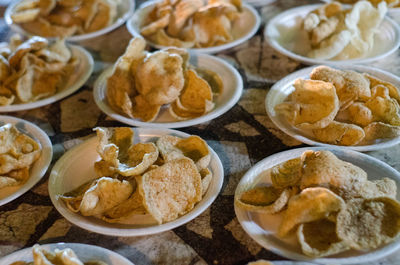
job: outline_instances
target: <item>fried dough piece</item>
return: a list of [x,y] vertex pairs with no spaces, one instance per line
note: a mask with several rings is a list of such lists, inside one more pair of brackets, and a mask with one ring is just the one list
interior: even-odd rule
[[378,96],[375,97],[370,99],[364,104],[371,110],[371,111],[375,121],[381,121],[381,122],[396,126],[400,126],[400,106],[398,102],[393,98],[385,98]]
[[356,145],[361,142],[365,138],[365,134],[364,130],[360,127],[354,124],[343,123],[335,121],[332,121],[329,125],[321,129],[315,129],[312,131],[317,140],[323,142],[331,144],[338,145],[351,146]]
[[17,49],[12,53],[8,59],[9,63],[11,67],[16,68],[24,55],[32,51],[36,51],[44,48],[48,46],[48,42],[47,40],[43,38],[38,36],[34,36],[23,43],[17,47]]
[[157,51],[148,57],[138,66],[135,80],[136,88],[140,94],[144,97],[147,102],[150,102],[154,105],[161,105],[173,102],[179,95],[184,85],[184,77],[182,65],[183,61],[182,57],[176,54],[172,54],[165,51]]
[[284,212],[284,216],[278,230],[279,236],[284,237],[294,228],[298,225],[303,223],[315,221],[326,218],[331,214],[340,211],[345,205],[343,199],[328,189],[319,187],[315,188],[307,188],[301,191],[302,192],[290,199],[288,205],[288,209]]
[[339,213],[337,217],[337,227],[336,231],[339,238],[346,242],[351,247],[358,250],[367,250],[376,248],[384,244],[394,241],[400,230],[400,203],[392,198],[386,197],[376,197],[378,198],[366,199],[358,199],[350,200],[346,205]]
[[290,198],[292,198],[298,192],[298,188],[286,188],[283,190],[277,189],[271,186],[267,187],[257,187],[249,190],[240,195],[240,198],[236,200],[236,204],[241,208],[245,210],[253,211],[271,214],[274,214],[282,211],[287,204]]
[[394,138],[400,136],[400,126],[395,126],[388,124],[380,122],[373,122],[368,125],[368,126],[364,127],[365,137],[365,141],[372,141],[378,139],[383,139]]
[[349,249],[349,246],[339,238],[336,233],[336,223],[326,219],[300,224],[297,231],[298,240],[301,246],[303,253],[310,257],[314,258],[332,255],[338,253],[342,252]]
[[174,7],[174,9],[170,16],[172,16],[168,24],[167,30],[167,34],[173,37],[179,37],[179,35],[184,26],[187,22],[188,19],[204,5],[204,2],[201,0],[180,0]]
[[284,115],[288,122],[297,127],[303,129],[312,129],[323,128],[333,121],[339,109],[339,102],[334,84],[322,81],[297,79],[294,84],[295,90],[290,96],[290,101],[279,104],[275,106],[275,111]]
[[191,136],[185,139],[180,138],[175,136],[167,135],[163,135],[157,140],[156,144],[159,149],[160,153],[163,158],[165,162],[176,160],[186,156],[194,161],[199,171],[207,167],[211,159],[211,155],[207,144],[204,140],[197,136]]
[[313,46],[317,46],[320,42],[328,37],[333,33],[334,33],[339,23],[339,19],[336,17],[331,17],[324,21],[320,22],[318,26],[313,29],[311,33],[311,45]]
[[202,196],[204,196],[207,191],[210,184],[211,183],[213,174],[212,173],[208,168],[204,168],[199,171],[199,172],[201,176],[202,188]]
[[202,194],[202,188],[201,177],[193,161],[187,158],[180,159],[168,162],[161,166],[149,171],[138,178],[139,186],[139,191],[143,198],[143,203],[146,209],[154,218],[159,224],[171,221],[193,209],[194,205],[201,200]]
[[140,119],[146,122],[151,122],[155,120],[159,113],[161,106],[162,105],[155,105],[151,104],[145,100],[145,98],[141,95],[137,95],[134,99],[134,104],[132,112],[133,117],[136,118]]
[[131,98],[137,94],[134,84],[134,80],[131,74],[131,69],[133,65],[137,65],[146,55],[145,50],[146,42],[141,38],[135,38],[130,41],[125,52],[117,61],[114,67],[112,75],[107,79],[107,90],[106,94],[108,102],[111,107],[123,113],[128,115],[129,117],[133,117],[132,108],[132,103]]
[[314,186],[323,186],[338,189],[342,189],[347,191],[351,191],[353,186],[367,180],[367,173],[360,168],[350,163],[338,159],[334,154],[329,151],[322,150],[320,151],[308,151],[303,154],[304,158],[300,188],[302,189]]
[[372,122],[373,122],[373,115],[370,109],[362,102],[354,102],[347,108],[349,115],[350,121],[355,124],[359,126],[364,127],[368,125]]
[[334,84],[340,103],[341,109],[345,108],[350,105],[354,101],[360,100],[364,101],[368,100],[371,96],[370,86],[369,81],[364,75],[350,70],[344,71],[334,69],[327,66],[320,66],[313,69],[309,77],[314,80],[319,80],[332,83]]
[[272,183],[275,188],[280,188],[280,189],[299,185],[300,180],[301,178],[302,160],[299,156],[299,158],[292,159],[285,162],[277,165],[271,168],[271,179]]
[[333,58],[341,53],[346,46],[350,43],[352,36],[351,32],[347,30],[343,30],[341,31],[333,34],[329,37],[324,40],[320,43],[319,48],[311,50],[312,51],[308,52],[307,56],[313,58],[324,59],[324,60]]
[[183,89],[179,97],[181,102],[182,106],[186,108],[190,111],[198,112],[202,112],[204,113],[208,112],[207,107],[209,108],[206,102],[208,101],[212,103],[212,99],[213,97],[211,88],[207,81],[202,78],[193,70],[190,69],[186,71],[185,76],[186,81]]
[[400,102],[400,96],[398,88],[389,82],[384,81],[376,77],[366,73],[363,73],[363,74],[370,82],[370,87],[373,88],[378,85],[382,85],[388,88],[390,97],[394,98],[395,99],[399,102]]

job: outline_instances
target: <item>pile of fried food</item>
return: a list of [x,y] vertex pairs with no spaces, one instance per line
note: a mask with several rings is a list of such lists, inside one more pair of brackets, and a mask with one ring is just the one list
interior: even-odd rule
[[304,18],[303,25],[303,29],[307,32],[311,48],[307,55],[308,57],[320,59],[342,60],[356,58],[361,58],[367,56],[372,50],[374,46],[374,36],[379,26],[383,20],[387,11],[387,6],[384,1],[379,4],[376,9],[369,1],[358,1],[350,10],[343,9],[342,5],[338,2],[333,2],[326,4],[311,12]]
[[167,107],[170,114],[177,120],[183,120],[195,118],[204,115],[213,109],[215,104],[213,102],[214,94],[219,94],[223,86],[220,76],[214,72],[206,69],[195,68],[189,64],[189,55],[187,51],[179,48],[167,48],[151,53],[145,51],[146,41],[141,38],[133,38],[129,44],[124,54],[119,58],[114,66],[112,74],[107,80],[107,88],[106,95],[109,105],[115,110],[132,118],[140,119],[146,122],[154,121],[157,117],[163,105],[169,104]]
[[40,156],[41,152],[41,145],[29,136],[20,132],[13,124],[6,124],[0,127],[0,189],[11,186],[17,186],[23,184],[29,179],[30,173],[30,168],[33,164]]
[[242,6],[241,0],[163,0],[156,4],[149,14],[144,19],[141,29],[141,35],[152,42],[159,45],[180,47],[187,48],[201,48],[217,46],[233,41],[235,37],[232,30],[241,18]]
[[23,0],[15,6],[11,15],[12,22],[18,24],[25,30],[32,35],[37,35],[45,37],[66,37],[74,35],[78,35],[97,31],[110,25],[114,22],[117,16],[117,6],[121,0]]
[[33,262],[18,261],[9,265],[108,265],[104,262],[99,260],[93,260],[85,262],[82,262],[72,249],[67,248],[60,250],[55,248],[54,252],[45,250],[44,248],[37,244],[35,244],[32,248]]
[[5,106],[13,104],[19,104],[33,102],[53,95],[64,88],[64,83],[79,63],[79,59],[74,56],[63,40],[57,40],[53,43],[49,43],[46,39],[35,36],[23,42],[20,36],[16,35],[11,38],[10,43],[0,43],[0,106]]
[[268,171],[272,184],[268,186],[256,187],[245,191],[237,197],[236,205],[242,209],[270,214],[282,213],[282,220],[278,229],[278,236],[283,238],[296,232],[303,253],[311,257],[319,257],[332,255],[351,249],[363,251],[374,249],[395,240],[400,233],[400,204],[396,199],[397,187],[395,182],[391,179],[387,178],[371,181],[367,180],[367,172],[353,164],[341,160],[329,151],[324,150],[318,151],[307,150],[299,157],[274,166]]
[[161,136],[155,143],[151,142],[133,144],[134,131],[130,128],[118,127],[120,128],[96,128],[98,140],[97,151],[102,159],[94,164],[94,168],[98,177],[72,191],[60,196],[70,210],[74,212],[79,212],[85,216],[94,216],[107,222],[129,224],[160,224],[172,221],[192,210],[205,194],[212,179],[212,173],[208,168],[211,156],[207,143],[198,136],[191,136],[185,139],[169,135]]
[[[388,7],[399,7],[400,5],[400,0],[384,0],[385,3],[386,2]],[[360,0],[337,0],[340,2],[346,4],[353,4],[359,1]],[[383,1],[383,0],[367,0],[376,7],[379,3]]]
[[313,69],[310,75],[311,80],[297,79],[294,84],[295,89],[284,102],[275,106],[275,111],[286,119],[290,124],[318,141],[331,144],[348,146],[372,144],[385,139],[390,139],[400,136],[400,96],[398,88],[392,84],[366,73],[360,73],[349,70],[339,70],[324,66],[320,66]]

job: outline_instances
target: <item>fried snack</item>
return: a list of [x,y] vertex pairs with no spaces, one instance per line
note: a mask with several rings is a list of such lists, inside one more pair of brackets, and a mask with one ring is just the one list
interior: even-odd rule
[[9,186],[17,186],[26,182],[29,178],[29,169],[40,156],[41,152],[41,145],[29,136],[20,132],[13,124],[6,124],[0,127],[0,189]]
[[307,33],[309,37],[310,49],[306,56],[313,58],[329,60],[342,60],[365,57],[373,48],[374,44],[374,36],[387,11],[387,6],[385,2],[379,4],[376,9],[369,1],[358,1],[352,8],[348,9],[343,8],[341,4],[337,2],[328,3],[306,15],[303,21],[303,28]]
[[[143,203],[146,209],[156,220],[159,224],[166,222],[171,221],[193,209],[194,205],[202,199],[202,188],[201,177],[193,161],[188,158],[182,158],[171,161],[146,173],[138,179],[139,183],[139,191],[143,198]],[[158,185],[159,181],[163,183],[163,185]],[[176,185],[176,183],[181,183],[181,185]]]
[[[75,212],[80,212],[84,216],[95,216],[100,215],[118,205],[126,200],[130,197],[134,190],[132,184],[125,180],[120,181],[120,180],[107,177],[101,177],[93,182],[90,188],[85,191],[84,194],[80,194],[75,197],[71,197],[61,196],[59,198],[67,203],[68,208]],[[81,196],[83,198],[79,201],[74,200]],[[79,206],[75,208],[77,204]]]
[[352,124],[343,123],[335,121],[332,121],[329,125],[321,129],[315,129],[312,131],[317,140],[326,143],[337,145],[349,146],[356,145],[364,139],[365,135],[364,130],[360,127],[356,125]]
[[257,187],[249,190],[241,194],[239,199],[234,202],[241,208],[245,210],[254,211],[271,214],[274,214],[282,211],[287,204],[290,198],[294,196],[298,191],[298,189],[294,187],[292,188],[289,187],[282,190],[277,189],[271,186],[266,187]]
[[169,104],[168,109],[172,116],[179,120],[184,120],[198,117],[207,113],[214,108],[212,84],[217,94],[222,90],[222,82],[218,74],[211,71],[203,72],[209,81],[207,81],[197,74],[195,69],[189,65],[189,53],[185,50],[177,48],[167,48],[153,53],[149,53],[144,50],[145,44],[144,39],[138,38],[133,38],[129,44],[125,53],[118,60],[114,67],[112,74],[107,80],[107,89],[106,93],[107,101],[113,109],[124,115],[147,122],[151,122],[156,119],[163,105]]
[[300,181],[301,177],[301,171],[303,162],[301,158],[295,158],[275,166],[271,168],[271,174],[270,172],[272,184],[275,188],[280,188],[280,189],[298,185]]
[[331,83],[335,86],[336,90],[340,103],[341,109],[345,108],[354,101],[361,100],[359,101],[364,101],[371,97],[371,92],[368,79],[362,74],[358,73],[354,71],[348,70],[343,71],[334,69],[327,66],[320,66],[313,69],[309,77],[313,80],[319,80]]
[[112,24],[116,19],[118,14],[117,9],[120,1],[114,0],[102,0],[70,1],[42,0],[38,1],[34,0],[23,0],[16,5],[11,15],[12,22],[20,25],[24,29],[31,34],[46,37],[68,37],[68,36],[84,34],[100,30]]
[[[284,102],[275,106],[276,112],[282,115],[292,125],[301,130],[309,137],[321,142],[335,145],[352,146],[373,144],[377,141],[398,137],[400,133],[400,105],[397,99],[399,95],[398,88],[392,84],[365,73],[358,73],[354,71],[333,69],[327,66],[318,66],[312,70],[310,76],[311,80],[301,80],[304,85],[307,81],[308,89],[299,89],[301,83],[297,79],[294,84],[295,91],[290,94]],[[315,123],[316,117],[320,117],[330,109],[320,105],[329,102],[316,92],[316,85],[312,86],[314,79],[321,88],[333,85],[340,105],[339,111]],[[305,119],[315,122],[303,126],[299,122]],[[319,94],[329,93],[325,91]]]
[[204,140],[197,136],[191,136],[185,139],[169,135],[166,135],[159,138],[156,143],[165,162],[172,161],[181,158],[185,156],[191,158],[195,163],[197,167],[200,171],[208,166],[211,158],[207,143]]
[[199,202],[206,193],[214,175],[208,167],[210,162],[210,152],[205,141],[196,136],[191,136],[185,139],[167,135],[159,138],[156,146],[153,142],[139,143],[134,142],[134,132],[132,128],[119,127],[115,128],[104,128],[98,127],[94,129],[97,133],[98,146],[97,151],[101,159],[93,164],[98,177],[80,186],[74,190],[58,196],[72,212],[79,213],[85,216],[93,216],[107,222],[134,225],[142,225],[159,224],[171,221],[188,212]]
[[[387,4],[388,7],[398,7],[400,2],[399,0],[384,0]],[[347,4],[353,4],[360,0],[338,0],[339,2]],[[383,0],[368,0],[370,3],[376,7]]]
[[319,220],[329,216],[329,215],[339,211],[345,206],[343,199],[328,189],[319,187],[315,188],[307,188],[301,191],[301,193],[291,198],[288,204],[288,209],[284,213],[283,221],[280,224],[278,231],[279,236],[284,237],[294,228],[299,224]]
[[48,251],[43,248],[39,245],[35,244],[32,249],[33,262],[20,261],[14,262],[9,265],[108,265],[104,262],[99,260],[93,260],[86,262],[82,262],[72,249],[68,248],[62,249],[63,250],[56,249],[53,251]]
[[327,219],[321,219],[321,220],[305,223],[300,224],[297,231],[298,240],[301,246],[302,250],[306,255],[314,258],[332,255],[338,253],[348,250],[349,246],[340,239],[338,237],[336,233],[336,222],[333,222]]
[[141,34],[147,39],[157,44],[167,46],[173,46],[187,48],[201,48],[217,46],[233,41],[235,37],[233,34],[233,27],[241,18],[242,7],[240,0],[231,1],[221,0],[210,0],[206,1],[196,0],[189,0],[173,1],[165,0],[156,4],[144,20],[141,26]]
[[[313,258],[323,257],[339,253],[350,249],[365,250],[376,248],[393,241],[397,238],[400,230],[400,203],[396,200],[397,192],[397,185],[394,180],[387,178],[368,180],[366,172],[355,165],[339,159],[332,153],[326,150],[316,151],[307,150],[299,157],[289,160],[261,173],[255,178],[259,180],[256,187],[243,192],[235,196],[235,205],[246,211],[256,211],[261,214],[259,218],[271,218],[262,214],[282,215],[277,220],[281,220],[278,227],[277,236],[285,237],[296,233],[298,241],[304,254]],[[291,182],[279,181],[284,189],[265,183],[273,180],[273,174],[296,181]]]
[[369,199],[358,199],[350,200],[346,205],[339,213],[337,217],[337,224],[336,229],[338,237],[344,241],[353,248],[359,250],[367,250],[376,248],[383,244],[384,244],[394,241],[398,235],[400,230],[400,203],[394,199],[387,197],[377,197]]
[[5,106],[13,104],[18,104],[32,102],[51,96],[64,89],[68,77],[72,74],[79,62],[77,58],[73,55],[63,40],[57,40],[49,44],[47,40],[43,38],[35,36],[24,42],[18,37],[13,37],[8,45],[3,48],[8,50],[0,56],[0,106]]
[[334,85],[326,82],[320,81],[297,79],[294,84],[295,90],[290,96],[290,101],[279,104],[275,106],[275,110],[278,113],[283,115],[289,123],[301,129],[317,129],[326,127],[335,117],[339,109],[339,102]]
[[338,190],[342,190],[351,191],[354,186],[357,182],[363,182],[367,180],[367,173],[360,168],[350,163],[340,160],[330,151],[321,150],[321,151],[303,153],[304,159],[301,177],[300,188],[304,189],[308,187],[319,186],[334,188]]

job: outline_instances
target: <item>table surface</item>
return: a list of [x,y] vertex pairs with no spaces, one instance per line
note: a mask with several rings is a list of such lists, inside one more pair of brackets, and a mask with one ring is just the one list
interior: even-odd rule
[[[244,91],[240,101],[227,113],[209,122],[195,126],[179,129],[185,132],[201,136],[218,154],[224,165],[225,177],[221,192],[212,205],[202,214],[190,222],[173,230],[150,236],[130,237],[112,237],[89,232],[70,223],[60,215],[51,203],[47,190],[49,173],[33,188],[17,199],[0,207],[0,257],[37,243],[74,242],[98,245],[120,253],[136,264],[245,264],[256,259],[279,260],[287,260],[261,247],[244,232],[235,216],[233,204],[234,191],[243,174],[256,163],[271,154],[290,149],[305,146],[276,128],[267,115],[264,106],[264,99],[269,89],[274,83],[288,74],[306,66],[274,51],[263,38],[262,33],[265,23],[273,16],[286,9],[299,5],[314,3],[318,1],[290,0],[281,1],[259,0],[273,3],[257,8],[262,16],[263,24],[255,37],[240,46],[217,55],[234,65],[243,77]],[[98,126],[112,127],[125,125],[109,118],[98,109],[94,102],[92,94],[93,84],[102,69],[113,62],[124,50],[131,36],[123,25],[118,29],[88,44],[96,62],[95,72],[87,83],[76,93],[58,102],[37,109],[6,114],[26,119],[38,125],[50,136],[54,150],[54,157],[51,167],[64,152],[93,134],[92,128]],[[400,146],[367,153],[385,162],[400,171]],[[371,64],[400,76],[400,50],[389,57]],[[400,251],[380,261],[379,264],[400,264]],[[1,18],[0,23],[0,40],[4,41],[12,34]],[[2,0],[0,5],[9,2]],[[4,12],[4,5],[0,10]]]

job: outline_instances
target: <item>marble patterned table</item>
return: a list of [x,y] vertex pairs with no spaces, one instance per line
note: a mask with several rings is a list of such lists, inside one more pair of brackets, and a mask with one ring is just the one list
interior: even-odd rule
[[[118,252],[136,264],[243,264],[258,259],[285,260],[260,246],[247,235],[241,227],[234,213],[233,200],[234,191],[241,177],[253,165],[262,159],[272,154],[293,148],[304,146],[275,127],[266,114],[264,106],[264,99],[269,89],[275,82],[288,74],[306,66],[277,53],[267,44],[262,35],[263,25],[255,37],[242,45],[217,55],[233,64],[240,72],[244,81],[244,92],[239,102],[227,113],[205,124],[179,129],[185,132],[203,137],[218,154],[224,164],[225,178],[222,191],[213,204],[202,214],[187,224],[170,231],[150,236],[132,237],[114,237],[101,235],[84,230],[70,223],[59,214],[50,201],[47,190],[49,173],[31,190],[12,202],[0,207],[0,258],[19,249],[31,246],[36,243],[75,242],[98,245]],[[109,118],[98,109],[94,102],[92,94],[93,82],[104,67],[112,63],[122,53],[131,37],[124,26],[88,44],[96,62],[95,72],[87,83],[76,93],[56,103],[36,109],[7,114],[28,120],[35,123],[48,133],[53,144],[54,152],[53,164],[65,151],[93,135],[92,128],[98,126],[121,126],[125,125]],[[265,23],[271,17],[281,11],[297,5],[312,3],[317,1],[287,0],[273,2],[267,6],[257,7]],[[400,170],[400,146],[368,153]],[[400,50],[393,55],[372,65],[400,75]],[[400,252],[373,264],[400,264]],[[11,34],[4,21],[0,19],[0,40],[6,40]],[[4,11],[4,5],[0,10]]]

